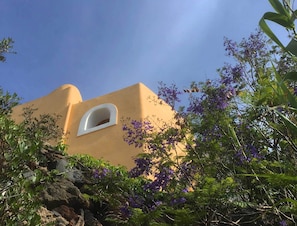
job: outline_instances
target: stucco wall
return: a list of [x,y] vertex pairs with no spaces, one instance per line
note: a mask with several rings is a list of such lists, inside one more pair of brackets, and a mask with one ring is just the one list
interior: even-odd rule
[[[123,135],[121,119],[125,119],[126,117],[130,117],[134,119],[141,119],[142,111],[140,92],[140,85],[135,85],[100,97],[99,97],[76,104],[72,106],[68,126],[69,135],[66,142],[69,146],[69,153],[71,154],[82,153],[89,154],[97,158],[103,158],[114,164],[119,164],[129,166],[133,164],[132,156],[134,156],[141,151],[126,144],[123,140]],[[86,111],[87,112],[90,108],[107,103],[112,103],[117,107],[118,113],[117,117],[118,119],[118,124],[93,132],[81,136],[77,136],[78,129],[80,121]]]
[[[122,132],[123,120],[127,122],[128,118],[138,120],[148,118],[157,125],[163,122],[170,122],[173,117],[173,112],[169,106],[164,103],[160,105],[160,101],[154,93],[143,84],[139,83],[138,84],[119,90],[103,96],[98,97],[85,101],[82,100],[79,90],[75,87],[71,85],[64,85],[54,91],[48,95],[25,104],[15,107],[13,111],[13,116],[18,122],[22,119],[18,116],[21,114],[23,107],[32,106],[38,109],[36,114],[48,113],[52,114],[54,113],[62,116],[59,124],[64,130],[68,132],[65,142],[69,146],[68,150],[69,154],[89,154],[96,158],[102,158],[115,165],[119,164],[124,165],[130,168],[134,166],[133,157],[144,150],[127,145],[123,140],[123,130]],[[81,118],[87,111],[96,106],[108,103],[115,104],[118,112],[117,119],[117,124],[93,132],[78,136],[77,134]]]
[[78,89],[74,86],[69,84],[67,84],[58,88],[49,94],[45,96],[29,102],[17,106],[13,108],[13,113],[12,117],[14,118],[17,123],[21,122],[23,118],[21,115],[23,113],[23,109],[27,107],[31,107],[33,109],[37,109],[33,114],[38,117],[41,114],[56,114],[61,116],[60,120],[58,121],[58,125],[62,128],[67,128],[68,114],[68,108],[72,105],[83,101],[80,93]]

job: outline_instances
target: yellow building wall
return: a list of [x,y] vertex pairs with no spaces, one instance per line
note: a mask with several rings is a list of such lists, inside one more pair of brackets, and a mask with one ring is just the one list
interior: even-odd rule
[[[13,115],[18,122],[22,119],[18,116],[21,114],[23,107],[32,106],[38,109],[36,114],[48,113],[62,115],[59,124],[64,130],[68,132],[65,142],[68,146],[68,154],[88,154],[96,158],[102,158],[115,165],[121,164],[131,169],[134,165],[134,157],[139,153],[145,151],[128,144],[122,140],[124,133],[122,130],[123,122],[129,122],[128,118],[138,120],[149,118],[157,127],[159,123],[166,122],[170,122],[173,118],[173,112],[169,106],[164,103],[160,106],[160,101],[154,93],[143,84],[139,83],[138,84],[113,92],[109,94],[91,99],[83,102],[80,93],[78,89],[72,85],[66,85],[62,86],[46,96],[22,105],[15,107],[13,111]],[[78,136],[77,133],[79,128],[80,120],[87,111],[96,106],[108,103],[116,105],[118,111],[117,120],[117,124],[92,132]]]
[[67,84],[58,88],[49,94],[45,96],[29,102],[17,106],[13,108],[13,113],[12,118],[18,123],[22,121],[23,117],[21,116],[23,112],[24,108],[31,107],[29,108],[36,109],[33,116],[38,116],[41,114],[55,114],[61,116],[60,120],[58,121],[58,125],[65,130],[67,128],[68,116],[69,109],[72,105],[83,101],[80,93],[78,89],[74,86],[69,84]]

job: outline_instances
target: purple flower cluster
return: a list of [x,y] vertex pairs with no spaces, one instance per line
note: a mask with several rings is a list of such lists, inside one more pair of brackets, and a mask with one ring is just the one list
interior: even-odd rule
[[143,174],[149,175],[150,171],[151,171],[152,161],[148,157],[145,157],[141,158],[136,158],[135,160],[136,166],[132,169],[131,169],[129,173],[130,177],[134,178],[139,176]]
[[151,152],[159,151],[164,152],[166,152],[166,145],[165,145],[163,140],[161,143],[157,143],[153,140],[147,142],[149,143],[147,144],[148,148]]
[[106,177],[111,172],[110,170],[106,168],[101,168],[103,169],[95,169],[93,172],[93,177],[96,178],[101,179]]
[[257,32],[251,34],[248,38],[249,39],[244,39],[239,43],[238,43],[227,38],[224,38],[224,44],[225,50],[227,55],[230,56],[234,57],[240,61],[244,61],[244,60],[248,61],[259,58],[265,58],[266,55],[267,57],[268,52],[266,42],[267,44],[267,40],[266,38],[262,32],[258,30]]
[[143,196],[137,195],[133,194],[135,195],[130,196],[128,199],[129,206],[133,208],[142,208],[145,202],[145,200]]
[[172,199],[171,202],[172,207],[173,205],[177,205],[185,203],[187,201],[185,197],[178,197],[180,198]]
[[129,207],[128,204],[126,204],[120,208],[120,211],[121,213],[124,218],[125,219],[129,218],[130,216],[131,218],[132,212]]
[[[226,91],[223,89],[217,89],[209,96],[208,100],[209,106],[216,106],[216,108],[220,110],[224,110],[228,106],[228,102],[227,91]],[[233,93],[231,93],[230,96],[230,98],[232,94],[233,96]]]
[[259,152],[255,146],[251,145],[247,145],[245,149],[246,150],[239,150],[235,155],[240,164],[244,163],[249,162],[253,159],[255,159],[259,160],[263,159],[263,157]]
[[165,189],[170,181],[173,177],[173,175],[174,171],[172,169],[165,167],[159,172],[159,173],[155,175],[155,180],[150,183],[149,183],[144,186],[144,190],[147,190],[155,192],[161,190],[159,189],[163,190]]
[[160,129],[157,133],[150,137],[152,139],[147,139],[146,142],[146,146],[151,153],[154,154],[157,152],[162,155],[162,153],[166,155],[167,151],[172,150],[173,147],[177,145],[181,138],[181,135],[177,129],[168,127],[167,125],[164,125],[164,127]]
[[153,201],[153,203],[150,207],[151,212],[153,210],[154,210],[159,206],[163,204],[163,202],[161,201]]
[[243,64],[238,64],[234,66],[233,66],[229,64],[225,64],[225,66],[220,69],[220,71],[221,83],[225,85],[226,86],[231,86],[237,83],[239,83],[244,79],[244,75],[245,67]]
[[175,128],[171,128],[164,130],[164,134],[165,140],[164,139],[165,145],[175,146],[173,145],[175,145],[179,142],[180,136],[179,138],[180,133],[179,135],[179,130]]
[[226,37],[224,37],[224,45],[227,57],[228,56],[235,56],[237,54],[238,50],[238,46],[237,42],[233,41],[234,40],[229,39]]
[[149,212],[154,210],[163,203],[161,202],[163,201],[155,201],[153,196],[149,195],[145,197],[143,196],[137,195],[133,194],[135,195],[131,195],[128,199],[128,203],[130,207],[134,208],[138,208],[142,209],[143,212]]
[[169,87],[165,84],[163,82],[159,82],[158,92],[158,96],[161,100],[162,99],[174,109],[175,105],[176,102],[180,102],[179,96],[181,93],[181,91],[178,91],[177,85],[173,84]]
[[202,134],[202,141],[205,142],[210,141],[215,139],[216,140],[217,140],[223,136],[222,132],[219,126],[217,125],[212,125],[214,126],[209,126],[209,128],[208,128],[203,131],[202,130],[201,136]]
[[[195,173],[197,173],[197,167],[191,162],[185,162],[181,163],[177,172],[176,173],[176,174],[180,181],[184,182],[182,183],[187,183],[191,182]],[[182,192],[187,193],[188,191],[185,187]]]
[[242,39],[244,40],[240,43],[241,47],[245,50],[242,52],[244,55],[244,59],[262,58],[266,56],[267,54],[267,40],[263,33],[259,29],[256,33],[252,33],[248,38],[249,39]]
[[204,114],[206,112],[211,112],[219,110],[220,111],[226,109],[229,105],[230,101],[236,94],[236,93],[235,89],[231,86],[219,85],[214,85],[207,85],[205,89],[203,94],[199,97],[191,97],[189,105],[187,109],[188,112],[200,115]]
[[204,110],[204,107],[202,105],[202,98],[197,97],[195,96],[191,96],[189,100],[189,105],[187,109],[187,112],[196,114],[200,115],[203,114]]
[[[227,86],[232,86],[237,89],[241,89],[246,85],[253,86],[257,80],[258,75],[258,71],[262,71],[271,61],[271,51],[267,46],[268,41],[266,37],[261,31],[257,31],[251,34],[247,39],[243,39],[240,43],[235,42],[225,38],[224,41],[225,50],[228,56],[234,57],[238,63],[234,66],[229,65],[231,64],[226,64],[223,68],[219,70],[221,78],[221,83]],[[248,73],[248,75],[245,74]]]
[[130,145],[134,144],[135,146],[139,148],[142,147],[144,143],[144,139],[145,139],[148,133],[152,132],[153,128],[153,127],[150,121],[142,121],[132,120],[130,123],[130,125],[125,124],[123,127],[123,131],[125,132],[124,141],[125,141]]

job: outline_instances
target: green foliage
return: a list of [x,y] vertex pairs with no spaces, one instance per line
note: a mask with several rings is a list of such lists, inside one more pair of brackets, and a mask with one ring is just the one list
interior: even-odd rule
[[[167,124],[156,129],[151,127],[149,121],[132,122],[124,124],[125,140],[130,144],[147,147],[147,151],[136,159],[136,168],[129,172],[131,176],[137,178],[141,175],[150,175],[151,180],[144,183],[143,192],[138,193],[141,206],[135,205],[134,200],[128,200],[128,206],[132,209],[130,220],[135,226],[145,221],[147,225],[180,225],[181,213],[187,218],[185,225],[292,225],[297,219],[296,210],[297,129],[296,113],[297,109],[296,61],[295,34],[294,26],[295,14],[286,0],[282,3],[276,0],[269,1],[277,12],[264,14],[260,22],[261,29],[279,46],[275,46],[259,32],[238,43],[226,39],[225,45],[227,54],[235,58],[235,65],[226,65],[219,70],[220,80],[195,83],[191,84],[189,99],[189,103],[177,112],[174,125]],[[266,24],[267,19],[287,28],[293,37],[288,46],[284,47]],[[159,94],[173,106],[178,100],[177,94],[182,94],[174,86],[166,87],[162,84]]]
[[34,111],[38,110],[30,107],[27,108],[23,109],[23,122],[21,123],[25,130],[27,136],[31,137],[32,140],[36,139],[43,146],[44,142],[51,141],[57,141],[61,139],[63,135],[63,131],[57,124],[58,119],[59,121],[60,116],[58,115],[43,114],[38,116],[39,117],[34,116]]
[[26,113],[24,121],[17,125],[10,117],[12,107],[16,105],[17,96],[1,92],[0,100],[3,100],[0,115],[0,195],[0,225],[39,225],[40,218],[37,212],[40,206],[38,195],[42,188],[42,183],[52,179],[37,166],[46,164],[44,156],[41,152],[42,148],[46,146],[45,142],[54,138],[59,138],[60,130],[55,126],[57,118],[47,115],[42,115],[38,118]]
[[6,60],[5,54],[10,53],[16,53],[12,51],[14,41],[10,38],[5,38],[0,41],[0,61],[5,62]]
[[3,89],[0,88],[0,114],[3,115],[7,115],[11,114],[12,110],[12,108],[18,104],[20,99],[17,95],[16,93],[11,94],[7,92],[4,92]]
[[[296,37],[295,25],[294,23],[297,17],[297,11],[292,9],[292,4],[290,0],[283,1],[283,3],[282,3],[278,0],[269,0],[269,1],[275,10],[277,12],[268,12],[264,14],[259,23],[260,26],[263,31],[280,47],[286,51],[290,52],[296,56]],[[289,44],[285,47],[269,27],[266,22],[266,20],[272,21],[273,22],[283,27],[289,31],[292,38]]]
[[[136,166],[128,172],[124,167],[111,165],[103,160],[98,160],[86,155],[70,156],[70,166],[82,169],[89,181],[82,186],[83,196],[94,203],[96,212],[102,220],[110,225],[278,225],[294,225],[297,219],[297,99],[297,91],[296,34],[294,24],[296,13],[291,6],[290,1],[269,0],[275,12],[266,12],[260,21],[260,28],[278,45],[274,46],[259,31],[238,43],[225,39],[226,53],[236,61],[234,65],[225,64],[218,72],[220,77],[219,81],[192,82],[188,104],[177,111],[174,119],[170,124],[158,125],[157,129],[149,120],[125,122],[123,129],[125,133],[124,139],[128,144],[146,148],[146,152],[139,155],[135,160]],[[39,219],[36,212],[40,204],[35,201],[42,181],[51,180],[52,176],[46,175],[35,166],[44,159],[40,151],[47,141],[60,138],[62,134],[56,124],[57,117],[48,115],[35,117],[32,109],[24,109],[24,123],[16,124],[10,119],[10,113],[17,100],[16,96],[1,92],[0,98],[2,108],[0,116],[0,185],[0,224],[13,225],[17,222],[26,222],[30,225],[38,225]],[[267,25],[267,20],[282,26],[289,31],[292,41],[285,47]],[[173,108],[178,100],[177,95],[183,93],[178,91],[176,86],[166,87],[162,82],[159,93]],[[63,151],[67,148],[61,142],[56,145]]]
[[127,224],[128,218],[122,210],[123,205],[127,202],[128,198],[135,193],[141,192],[141,187],[146,179],[142,178],[131,178],[128,176],[128,172],[126,168],[122,166],[114,166],[105,161],[101,159],[96,159],[88,155],[76,155],[71,157],[71,166],[76,167],[82,166],[87,169],[86,172],[91,172],[88,177],[89,179],[89,183],[83,185],[84,197],[97,203],[97,208],[101,211],[104,216],[102,216],[103,220],[110,223],[117,225]]

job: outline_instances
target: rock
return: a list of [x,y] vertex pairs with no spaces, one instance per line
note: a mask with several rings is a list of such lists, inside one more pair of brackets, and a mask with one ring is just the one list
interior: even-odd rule
[[58,207],[51,211],[45,208],[46,207],[41,207],[38,211],[38,213],[41,218],[41,225],[46,225],[65,226],[88,226],[85,224],[84,217],[84,213],[81,209],[81,215],[76,214],[73,208],[67,206],[61,205],[63,206]]
[[79,218],[78,214],[75,213],[74,209],[65,205],[61,205],[61,206],[55,208],[52,210],[57,212],[64,218],[68,221],[71,222],[69,221],[74,221],[76,222]]
[[46,225],[55,223],[54,224],[54,225],[59,226],[64,226],[69,225],[69,222],[59,214],[55,214],[55,213],[49,210],[44,207],[41,207],[38,211],[39,216],[41,217],[41,225]]
[[82,173],[79,169],[75,168],[76,167],[71,168],[67,165],[69,165],[67,160],[64,158],[62,159],[57,159],[57,163],[56,168],[60,173],[64,174],[67,179],[74,183],[83,183],[84,181],[84,177]]
[[70,206],[76,209],[84,208],[88,208],[89,204],[89,202],[85,199],[83,197],[79,189],[70,181],[64,178],[61,178],[61,179],[52,183],[46,183],[44,189],[41,193],[41,197],[42,203],[44,203],[50,210],[60,206],[63,205]]
[[68,163],[66,160],[67,159],[56,159],[56,168],[60,173],[64,173],[68,171],[67,167]]
[[[95,211],[97,214],[99,210],[94,207],[98,204],[92,200],[86,200],[81,193],[92,194],[92,190],[85,189],[85,184],[92,184],[90,177],[93,172],[87,167],[82,164],[78,163],[74,166],[69,167],[69,159],[64,155],[57,151],[48,149],[45,149],[41,152],[46,159],[37,168],[42,169],[45,175],[49,175],[51,170],[56,170],[59,172],[53,182],[42,183],[43,187],[43,191],[40,194],[41,203],[45,206],[40,209],[38,213],[42,219],[41,225],[46,225],[50,223],[56,226],[103,226],[95,216]],[[28,173],[24,177],[31,179],[32,175]]]

